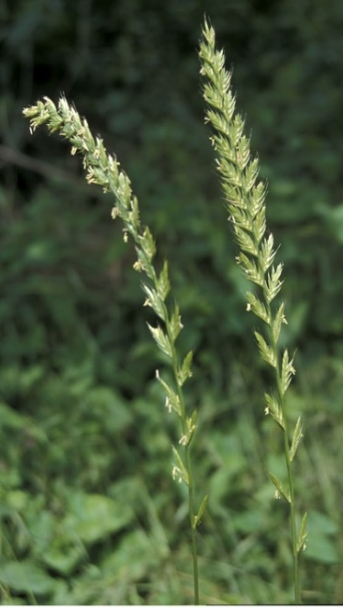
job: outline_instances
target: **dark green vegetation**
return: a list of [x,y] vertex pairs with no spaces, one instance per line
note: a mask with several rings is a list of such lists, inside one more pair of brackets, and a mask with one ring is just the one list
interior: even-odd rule
[[151,320],[133,266],[134,254],[122,239],[121,225],[110,221],[111,201],[85,185],[79,159],[66,154],[67,146],[41,132],[31,139],[20,110],[45,93],[56,99],[63,90],[121,160],[141,201],[143,220],[155,232],[160,258],[168,257],[174,292],[183,313],[183,348],[196,350],[193,381],[189,385],[189,401],[199,409],[195,475],[200,496],[208,492],[211,500],[200,531],[199,555],[203,602],[265,603],[290,601],[289,543],[285,536],[285,507],[274,499],[268,469],[282,475],[280,436],[263,411],[267,378],[252,336],[254,321],[244,310],[246,285],[233,259],[236,251],[224,211],[203,116],[197,49],[203,13],[208,11],[234,70],[234,85],[269,187],[268,220],[277,242],[282,243],[289,348],[297,343],[297,376],[289,392],[288,406],[296,416],[303,410],[305,437],[297,458],[297,489],[301,510],[309,509],[309,539],[302,566],[303,599],[311,603],[341,603],[343,599],[342,487],[343,287],[342,106],[343,8],[338,0],[327,6],[320,1],[236,2],[182,0],[164,3],[150,1],[25,1],[0,3],[2,49],[1,90],[1,153],[0,346],[0,483],[1,509],[0,582],[3,603],[188,603],[192,597],[192,577],[183,489],[171,479],[171,441],[176,435],[154,373],[163,363],[145,325]]

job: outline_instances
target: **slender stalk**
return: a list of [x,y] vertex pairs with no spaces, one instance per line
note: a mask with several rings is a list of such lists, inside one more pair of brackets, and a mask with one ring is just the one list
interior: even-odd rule
[[[188,506],[190,522],[193,572],[194,601],[194,605],[199,605],[199,581],[198,566],[197,543],[197,526],[195,522],[194,480],[193,482],[192,464],[190,451],[191,446],[190,440],[185,447],[185,466],[188,477]],[[183,437],[186,437],[187,431],[187,419],[183,392],[181,387],[177,382],[177,392],[180,405]],[[178,378],[178,360],[176,351],[174,345],[172,351],[174,378]]]
[[[277,388],[278,401],[281,409],[284,423],[283,433],[284,443],[284,450],[287,472],[287,478],[289,490],[290,502],[290,513],[291,535],[292,544],[293,566],[294,592],[294,598],[295,604],[301,604],[299,577],[299,563],[297,545],[298,536],[296,526],[296,508],[294,484],[292,462],[290,454],[290,447],[291,443],[288,426],[288,422],[285,410],[285,402],[284,395],[282,391],[282,387],[279,360],[277,360],[277,364],[275,370],[275,380]],[[273,349],[277,352],[278,348],[271,331],[269,331],[269,337]]]
[[132,193],[129,177],[119,168],[117,160],[106,152],[103,142],[100,138],[94,138],[85,119],[82,120],[76,110],[69,105],[66,99],[62,97],[57,107],[49,98],[37,102],[37,105],[24,109],[23,114],[30,119],[30,128],[32,133],[39,125],[46,124],[50,132],[57,131],[72,144],[72,154],[81,153],[88,183],[94,183],[101,186],[104,191],[113,194],[116,204],[112,211],[113,220],[118,216],[124,223],[124,240],[131,236],[135,244],[137,259],[134,265],[135,270],[144,274],[147,280],[141,284],[146,296],[144,305],[152,308],[162,324],[155,327],[148,325],[153,338],[161,351],[167,356],[171,363],[174,377],[174,386],[169,385],[156,370],[156,377],[163,387],[166,395],[165,405],[168,411],[176,413],[181,422],[182,434],[179,443],[185,452],[181,456],[177,448],[173,447],[175,462],[173,469],[173,478],[186,484],[188,488],[188,501],[191,532],[191,546],[193,565],[194,593],[194,603],[199,604],[199,583],[197,553],[196,530],[207,503],[207,496],[204,497],[196,515],[194,496],[194,482],[191,465],[190,446],[196,427],[196,411],[187,417],[183,393],[183,385],[191,375],[192,351],[188,353],[180,364],[176,348],[176,341],[182,328],[178,305],[170,307],[165,303],[170,290],[167,261],[158,273],[153,263],[156,250],[155,242],[148,227],[143,228],[140,221],[138,200]]
[[253,312],[264,324],[264,332],[255,331],[255,336],[262,359],[273,368],[276,388],[275,394],[265,394],[266,404],[265,413],[270,415],[283,432],[284,453],[287,472],[287,480],[286,485],[270,472],[271,479],[276,489],[275,494],[277,498],[283,497],[289,505],[293,563],[292,577],[293,581],[295,603],[300,603],[299,566],[299,550],[305,547],[306,537],[306,513],[303,517],[299,535],[296,528],[295,494],[292,463],[302,436],[301,419],[297,421],[291,441],[285,403],[285,394],[295,372],[293,362],[286,349],[282,354],[278,342],[283,323],[287,323],[284,311],[284,303],[275,303],[282,286],[282,264],[274,265],[275,252],[273,235],[266,236],[266,208],[265,203],[266,189],[263,183],[257,181],[259,168],[257,158],[251,159],[249,139],[244,135],[244,121],[235,110],[236,101],[231,89],[231,73],[226,71],[224,52],[216,50],[214,30],[205,19],[200,49],[201,73],[205,78],[204,97],[209,107],[206,113],[206,122],[210,123],[213,129],[211,142],[217,154],[217,165],[220,174],[229,216],[239,248],[237,260],[247,278],[253,285],[253,292],[247,292],[247,310]]
[[189,511],[191,528],[192,555],[193,569],[194,602],[195,606],[200,603],[199,596],[199,581],[198,566],[197,543],[197,528],[194,524],[195,513],[194,500],[194,488],[192,472],[190,453],[190,447],[186,446],[185,455],[186,465],[188,469],[190,481],[188,488]]

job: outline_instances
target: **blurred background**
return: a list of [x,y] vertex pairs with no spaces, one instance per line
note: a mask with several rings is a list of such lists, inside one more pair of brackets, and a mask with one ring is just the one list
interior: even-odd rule
[[258,321],[245,312],[246,283],[234,261],[236,251],[223,203],[204,116],[197,52],[204,14],[209,15],[233,72],[234,89],[268,188],[268,225],[280,246],[279,259],[285,263],[284,297],[289,325],[282,341],[296,351],[297,373],[287,401],[292,420],[302,412],[305,436],[295,464],[299,510],[309,512],[309,542],[302,558],[303,601],[314,604],[343,603],[342,477],[343,369],[343,84],[343,6],[341,1],[303,0],[174,0],[165,3],[157,0],[1,0],[0,7],[1,68],[0,73],[0,226],[1,238],[0,257],[0,591],[2,604],[192,604],[192,580],[185,490],[171,479],[171,444],[180,434],[165,409],[163,395],[155,380],[155,368],[165,369],[145,324],[150,319],[137,273],[133,272],[134,248],[123,241],[121,224],[110,220],[111,198],[85,183],[80,158],[70,156],[69,146],[40,128],[32,137],[21,110],[46,94],[56,101],[63,92],[121,162],[140,201],[142,222],[149,225],[158,243],[157,264],[168,258],[175,299],[179,302],[185,328],[180,337],[180,350],[195,350],[193,377],[186,389],[189,406],[199,410],[199,429],[193,450],[198,498],[210,493],[209,507],[200,528],[199,552],[203,603],[288,603],[291,599],[291,556],[286,505],[274,499],[268,470],[283,478],[282,437],[272,420],[264,416],[263,394],[270,380],[256,350],[252,331]]

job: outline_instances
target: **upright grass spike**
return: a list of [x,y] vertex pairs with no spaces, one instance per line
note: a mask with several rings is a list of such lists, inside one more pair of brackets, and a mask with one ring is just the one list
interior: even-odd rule
[[292,463],[302,435],[302,429],[300,417],[294,430],[291,434],[285,404],[285,394],[295,372],[293,361],[286,350],[281,354],[278,342],[282,324],[286,323],[283,303],[276,305],[275,300],[282,288],[282,264],[274,265],[275,252],[273,235],[266,236],[266,187],[258,178],[258,159],[251,157],[249,140],[244,134],[244,120],[235,110],[235,98],[231,89],[231,73],[225,69],[225,57],[223,51],[216,49],[215,31],[205,18],[199,54],[201,65],[201,74],[205,80],[203,92],[208,107],[205,121],[211,124],[213,131],[211,142],[217,154],[217,165],[221,178],[226,204],[239,250],[237,260],[249,281],[255,285],[255,291],[247,293],[247,310],[252,312],[264,322],[264,335],[255,330],[255,336],[261,357],[273,370],[275,381],[275,395],[266,394],[266,404],[265,413],[270,415],[282,430],[285,458],[287,470],[287,482],[283,483],[271,472],[270,477],[276,489],[276,497],[282,496],[290,506],[290,519],[292,543],[294,598],[296,604],[300,604],[299,561],[299,552],[306,544],[306,513],[303,517],[299,533],[296,526],[296,514],[293,467]]
[[188,500],[193,568],[194,594],[194,603],[199,605],[199,587],[197,545],[197,527],[206,506],[207,496],[202,499],[199,509],[195,509],[194,482],[192,472],[190,448],[196,428],[196,410],[187,416],[183,393],[183,385],[191,375],[192,351],[180,362],[176,347],[176,341],[182,327],[178,306],[168,307],[166,301],[170,288],[167,262],[163,265],[162,270],[158,273],[153,263],[156,250],[154,239],[148,227],[143,228],[140,221],[138,199],[133,195],[129,179],[115,158],[107,153],[101,138],[94,138],[85,119],[81,119],[75,108],[71,107],[65,98],[61,97],[57,106],[46,96],[43,101],[39,101],[34,105],[23,110],[24,115],[30,119],[30,129],[33,133],[38,126],[46,124],[51,133],[56,131],[72,145],[71,154],[78,152],[82,155],[87,182],[96,184],[102,187],[104,192],[112,194],[116,203],[112,211],[112,218],[120,217],[124,225],[124,240],[131,236],[135,244],[137,259],[133,266],[135,270],[144,274],[149,281],[141,283],[146,296],[144,305],[152,308],[163,324],[155,327],[147,325],[158,347],[170,360],[173,371],[175,386],[170,386],[156,371],[156,377],[165,390],[166,398],[165,402],[168,412],[175,411],[181,423],[181,435],[178,448],[173,447],[175,463],[172,470],[173,478],[186,484],[188,491]]

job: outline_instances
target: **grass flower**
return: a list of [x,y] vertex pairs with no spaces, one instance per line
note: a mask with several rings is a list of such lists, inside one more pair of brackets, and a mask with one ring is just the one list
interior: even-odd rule
[[265,413],[273,418],[282,431],[287,474],[287,481],[283,482],[271,472],[270,477],[275,487],[275,496],[282,497],[289,504],[292,542],[294,594],[295,603],[300,603],[299,564],[298,556],[306,541],[306,513],[303,518],[299,531],[296,526],[296,514],[293,461],[302,436],[302,426],[300,417],[291,432],[285,405],[285,394],[295,373],[293,361],[287,350],[280,352],[279,339],[282,325],[287,323],[284,310],[284,303],[277,300],[282,287],[283,264],[275,264],[276,252],[273,235],[266,232],[266,188],[263,182],[258,180],[259,165],[258,159],[251,156],[249,139],[244,133],[244,120],[235,110],[236,101],[231,89],[231,73],[225,69],[225,57],[223,51],[216,49],[214,28],[205,20],[200,48],[201,74],[205,80],[203,93],[207,105],[206,120],[212,128],[211,142],[217,154],[217,166],[221,179],[227,209],[239,250],[237,261],[248,279],[253,285],[253,291],[247,292],[247,310],[256,315],[263,323],[263,331],[255,331],[255,337],[261,357],[273,370],[275,382],[275,393],[265,395],[266,403]]
[[81,153],[88,183],[99,185],[105,193],[113,194],[115,202],[111,215],[113,219],[120,218],[124,225],[124,240],[133,239],[137,256],[134,269],[145,276],[142,287],[146,297],[144,305],[152,308],[160,322],[155,326],[148,326],[154,340],[160,350],[167,356],[170,361],[174,376],[174,386],[169,385],[156,371],[156,377],[165,390],[167,410],[176,414],[181,424],[180,448],[173,447],[173,451],[175,463],[172,470],[172,477],[187,485],[192,549],[194,589],[194,603],[199,604],[199,589],[196,535],[196,529],[207,503],[207,496],[204,497],[198,510],[195,509],[194,486],[191,463],[190,446],[196,430],[196,410],[189,417],[186,411],[182,387],[191,375],[192,354],[191,350],[180,362],[176,346],[176,341],[183,327],[178,306],[169,307],[166,302],[170,289],[167,261],[163,265],[161,270],[156,270],[154,263],[156,251],[155,241],[148,227],[143,227],[140,220],[139,204],[137,198],[133,195],[129,178],[121,169],[118,160],[107,152],[101,138],[94,138],[85,119],[81,119],[77,111],[62,96],[57,107],[48,97],[34,105],[23,110],[24,115],[30,119],[30,130],[32,134],[38,126],[46,124],[50,132],[57,132],[71,143],[71,154]]

